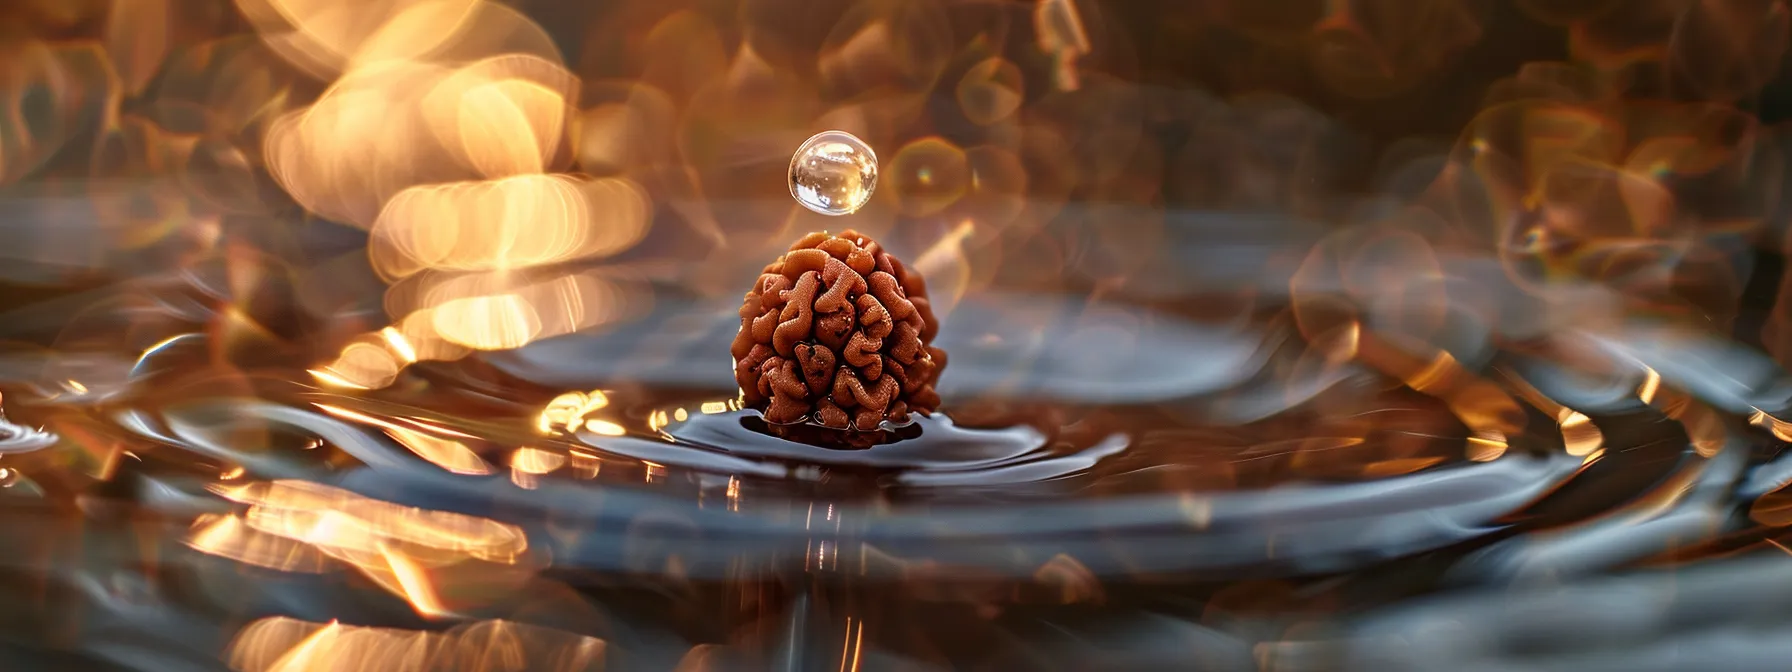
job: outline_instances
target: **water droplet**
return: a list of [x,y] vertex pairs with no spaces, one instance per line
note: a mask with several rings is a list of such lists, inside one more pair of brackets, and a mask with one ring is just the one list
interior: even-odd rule
[[811,137],[799,146],[792,159],[789,169],[790,190],[793,197],[806,208],[820,214],[834,216],[851,214],[867,203],[877,185],[877,158],[871,147],[857,137],[843,131],[826,131]]

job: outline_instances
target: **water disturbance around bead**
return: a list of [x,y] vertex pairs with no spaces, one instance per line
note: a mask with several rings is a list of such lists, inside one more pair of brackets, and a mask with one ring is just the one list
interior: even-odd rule
[[830,216],[851,214],[867,204],[876,187],[878,163],[875,153],[868,144],[847,132],[834,130],[816,134],[801,144],[793,156],[788,173],[790,191],[794,199],[811,211]]
[[[941,402],[934,388],[947,359],[944,351],[930,345],[940,326],[927,295],[924,279],[868,237],[848,229],[837,236],[824,232],[809,233],[765,269],[742,300],[739,331],[730,347],[743,405],[763,412],[771,430],[784,438],[829,443],[844,441],[859,448],[878,443],[885,425],[907,425],[912,410],[926,416]],[[804,432],[802,422],[844,432]]]

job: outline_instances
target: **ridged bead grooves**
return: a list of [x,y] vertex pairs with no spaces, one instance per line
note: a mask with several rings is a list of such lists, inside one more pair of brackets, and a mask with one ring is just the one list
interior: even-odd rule
[[934,386],[946,362],[945,353],[930,345],[938,328],[921,275],[905,266],[870,238],[849,230],[837,235],[813,232],[792,245],[787,253],[765,267],[740,307],[741,328],[731,348],[744,405],[761,410],[772,427],[802,423],[859,433],[877,430],[883,422],[905,423],[911,413],[930,414],[940,403]]

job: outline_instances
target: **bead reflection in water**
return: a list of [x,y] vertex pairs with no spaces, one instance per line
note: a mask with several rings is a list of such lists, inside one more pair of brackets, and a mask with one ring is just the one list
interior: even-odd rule
[[824,215],[837,216],[855,212],[869,201],[877,182],[877,158],[871,147],[855,136],[842,131],[825,131],[809,138],[795,152],[789,168],[788,177],[791,194],[797,201],[810,210]]

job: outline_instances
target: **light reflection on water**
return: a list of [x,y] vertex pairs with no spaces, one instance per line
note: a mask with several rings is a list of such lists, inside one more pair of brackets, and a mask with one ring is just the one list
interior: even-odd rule
[[[247,670],[871,669],[1560,670],[1784,669],[1792,654],[1789,588],[1792,284],[1784,266],[1788,7],[1782,0],[1509,3],[1462,0],[981,1],[11,0],[0,11],[0,669]],[[829,226],[865,231],[925,275],[950,359],[941,410],[867,450],[831,451],[771,437],[736,403],[726,360],[743,289],[793,238]],[[845,220],[807,211],[788,197],[789,159],[804,137],[843,129],[877,150],[879,188]]]
[[[1541,358],[1499,354],[1488,362],[1530,418],[1493,453],[1456,406],[1370,371],[1288,366],[1313,356],[1264,332],[1156,318],[1154,353],[1194,355],[1220,344],[1255,354],[1254,376],[1218,366],[1135,387],[1123,404],[1103,397],[1136,370],[1104,364],[1116,386],[1087,378],[1088,400],[1010,392],[1009,379],[1049,392],[1065,356],[1014,367],[1011,352],[964,348],[947,379],[960,400],[900,441],[854,452],[812,448],[766,435],[699,372],[667,367],[665,384],[615,373],[616,360],[565,354],[615,349],[628,332],[574,337],[461,365],[417,367],[386,391],[345,394],[317,389],[304,378],[215,368],[177,339],[91,383],[13,376],[5,506],[25,520],[79,514],[86,525],[13,525],[15,568],[54,588],[84,626],[59,649],[142,669],[213,667],[221,654],[245,669],[429,659],[462,665],[506,646],[545,664],[653,669],[683,660],[755,668],[775,659],[811,665],[853,646],[895,668],[956,660],[935,648],[999,632],[1012,644],[978,654],[1027,661],[1070,644],[1037,629],[1068,630],[1096,649],[1062,651],[1076,660],[1109,661],[1107,650],[1163,665],[1191,654],[1227,670],[1270,656],[1281,669],[1420,669],[1448,657],[1537,662],[1666,635],[1716,656],[1762,656],[1775,645],[1716,633],[1778,609],[1754,591],[1734,592],[1738,575],[1783,582],[1771,511],[1789,474],[1771,432],[1784,384],[1738,347],[1637,329],[1583,338],[1626,356],[1630,370],[1578,377]],[[946,632],[910,618],[963,608],[980,614]],[[1649,605],[1653,621],[1617,627],[1614,600]],[[990,341],[962,330],[1008,328],[968,319],[949,326],[941,340]],[[1515,610],[1566,620],[1558,630],[1494,616]],[[627,381],[568,393],[556,386],[578,377]],[[726,328],[690,337],[693,352],[727,342]],[[1663,581],[1711,589],[1650,593]],[[1585,597],[1566,601],[1553,586],[1566,582]],[[120,658],[145,647],[161,662]],[[1710,612],[1719,593],[1737,610]],[[1697,369],[1672,363],[1702,352]]]

